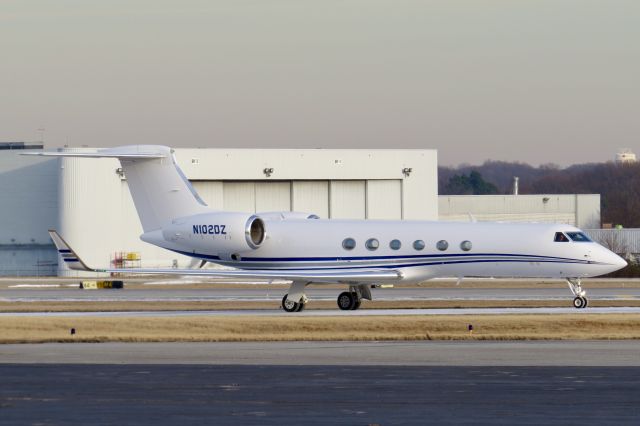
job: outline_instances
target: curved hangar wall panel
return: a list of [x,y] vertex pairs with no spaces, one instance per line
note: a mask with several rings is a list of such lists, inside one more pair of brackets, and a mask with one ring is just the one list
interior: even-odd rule
[[[418,219],[437,220],[437,154],[435,150],[388,150],[192,149],[175,149],[178,163],[204,202],[214,209],[245,212],[298,211],[313,213],[322,218]],[[71,245],[79,251],[87,262],[96,267],[114,266],[115,259],[127,258],[127,253],[135,253],[131,266],[184,268],[198,266],[192,259],[144,243],[138,238],[143,232],[128,189],[126,178],[121,172],[119,162],[113,159],[91,159],[61,158],[58,187],[59,231]],[[77,275],[77,271],[71,271],[59,260],[58,274],[63,275]],[[128,266],[126,261],[118,266]]]
[[20,153],[37,151],[41,149],[30,147],[24,147],[8,149],[8,144],[0,142],[0,192],[2,199],[0,206],[0,275],[11,276],[38,276],[56,274],[57,258],[56,252],[47,232],[48,228],[55,226],[58,218],[57,189],[58,164],[56,159],[24,156]]

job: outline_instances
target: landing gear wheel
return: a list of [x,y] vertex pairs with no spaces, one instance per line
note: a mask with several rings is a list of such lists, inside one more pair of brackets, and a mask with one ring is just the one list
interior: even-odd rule
[[588,300],[586,297],[586,291],[583,290],[581,284],[581,280],[577,278],[567,278],[566,280],[572,293],[573,293],[575,297],[573,300],[573,306],[578,309],[586,308],[588,304]]
[[301,303],[297,303],[287,299],[288,294],[285,294],[282,300],[282,308],[287,312],[298,312],[303,308],[300,308]]
[[337,299],[337,303],[338,307],[342,310],[352,310],[357,300],[351,292],[344,292],[339,295]]
[[299,304],[298,302],[298,307],[296,311],[296,312],[300,312],[304,310],[306,306],[306,304],[301,302]]

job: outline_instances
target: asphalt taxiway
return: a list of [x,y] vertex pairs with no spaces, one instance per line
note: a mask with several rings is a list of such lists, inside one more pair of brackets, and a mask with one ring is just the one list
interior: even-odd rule
[[0,365],[0,425],[60,424],[71,425],[97,424],[102,425],[200,425],[204,424],[249,425],[313,424],[318,425],[458,424],[463,423],[502,425],[521,424],[637,424],[640,413],[639,370],[635,368],[585,367],[428,367],[346,366],[128,365]]
[[346,342],[134,344],[0,345],[0,425],[42,424],[121,424],[190,425],[213,424],[245,425],[318,424],[551,424],[636,424],[640,414],[640,370],[639,343],[633,342],[415,342],[356,343]]

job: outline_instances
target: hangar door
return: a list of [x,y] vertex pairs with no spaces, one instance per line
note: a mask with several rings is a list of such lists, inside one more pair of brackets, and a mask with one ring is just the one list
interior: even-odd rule
[[291,182],[273,181],[261,182],[223,182],[223,208],[227,211],[258,212],[283,211],[291,211]]
[[370,180],[366,181],[331,181],[330,188],[330,218],[351,219],[383,219],[398,220],[402,218],[402,184],[400,180]]
[[399,180],[369,180],[367,183],[367,219],[377,219],[398,220],[402,219],[402,182]]
[[338,219],[366,219],[366,207],[365,203],[366,195],[366,182],[361,180],[355,181],[330,181],[330,217]]
[[329,218],[329,181],[294,181],[292,184],[292,210],[298,212],[303,212],[315,214],[322,218]]
[[261,212],[284,211],[291,211],[291,182],[279,182],[270,181],[266,182],[255,182],[255,212]]

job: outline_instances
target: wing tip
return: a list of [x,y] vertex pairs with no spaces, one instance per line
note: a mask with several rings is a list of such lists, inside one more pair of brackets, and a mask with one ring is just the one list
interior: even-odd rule
[[70,269],[84,271],[95,272],[96,270],[86,265],[86,264],[69,245],[59,233],[54,229],[49,229],[48,232],[59,254],[63,261]]

